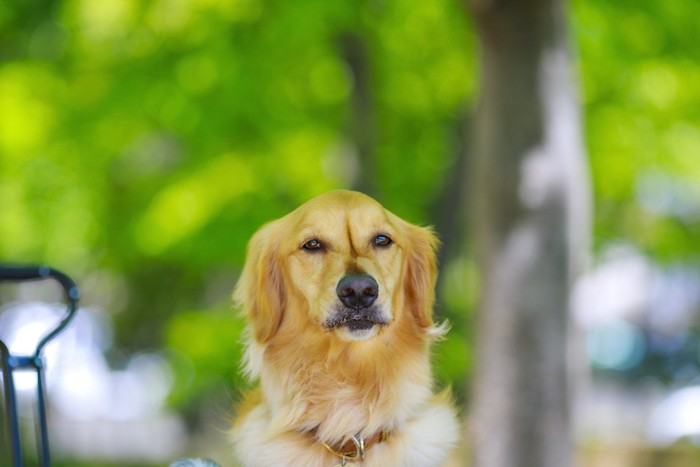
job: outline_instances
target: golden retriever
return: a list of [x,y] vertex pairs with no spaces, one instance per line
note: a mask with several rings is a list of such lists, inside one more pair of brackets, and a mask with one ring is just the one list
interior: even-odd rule
[[429,229],[412,225],[383,208],[378,202],[360,192],[331,191],[309,201],[286,216],[263,226],[250,240],[244,269],[233,296],[249,319],[245,361],[245,370],[252,380],[260,379],[259,388],[247,395],[239,407],[231,433],[236,459],[244,466],[332,466],[355,462],[365,466],[442,466],[459,436],[459,425],[448,391],[434,395],[429,356],[430,343],[446,331],[433,323],[432,309],[437,271],[435,253],[437,239]]

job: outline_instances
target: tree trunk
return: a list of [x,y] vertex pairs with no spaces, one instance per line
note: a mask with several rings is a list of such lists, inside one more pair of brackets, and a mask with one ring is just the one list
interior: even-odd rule
[[482,71],[480,101],[475,120],[473,185],[475,239],[483,280],[477,332],[477,367],[474,379],[471,422],[475,467],[564,467],[573,463],[573,447],[570,417],[569,350],[570,343],[569,292],[574,278],[584,262],[588,244],[589,218],[588,173],[581,141],[579,112],[567,39],[563,0],[470,0],[480,39]]
[[349,134],[357,153],[358,170],[351,187],[354,190],[360,191],[373,197],[379,198],[378,188],[376,154],[376,119],[373,101],[370,71],[371,64],[366,44],[358,34],[349,32],[341,35],[340,42],[343,56],[353,77],[353,85],[351,97],[351,118],[349,126]]

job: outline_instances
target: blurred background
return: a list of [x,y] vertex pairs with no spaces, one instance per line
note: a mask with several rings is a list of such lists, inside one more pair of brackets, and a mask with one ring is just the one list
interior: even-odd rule
[[[474,256],[454,239],[467,235],[461,210],[479,74],[477,36],[469,11],[461,1],[176,0],[11,0],[0,3],[0,261],[12,263],[44,263],[68,273],[82,288],[81,308],[73,325],[47,349],[51,447],[56,466],[162,465],[182,454],[228,460],[225,430],[240,392],[247,385],[239,373],[241,321],[229,297],[242,265],[247,240],[262,223],[285,214],[316,194],[335,188],[354,188],[371,194],[396,214],[414,223],[435,225],[444,242],[436,315],[453,323],[450,337],[435,348],[435,374],[441,385],[452,384],[460,403],[468,407],[475,358],[473,340],[480,279]],[[574,46],[595,210],[591,265],[572,293],[572,307],[587,362],[576,387],[576,450],[581,466],[688,466],[700,463],[700,137],[700,3],[677,0],[618,1],[614,2],[572,0],[567,6],[570,34]],[[0,336],[16,354],[25,352],[62,311],[60,292],[50,284],[0,285]],[[33,379],[18,377],[27,450],[31,452]]]

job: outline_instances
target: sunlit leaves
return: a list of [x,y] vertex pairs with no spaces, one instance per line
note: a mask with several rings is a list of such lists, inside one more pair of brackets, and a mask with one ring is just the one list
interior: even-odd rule
[[211,89],[216,84],[219,79],[219,69],[214,56],[200,55],[192,55],[182,58],[177,65],[176,74],[178,82],[183,89],[194,94],[201,94]]
[[[648,2],[643,5],[631,2],[606,3],[574,2],[573,20],[579,45],[586,106],[587,136],[597,203],[597,233],[600,238],[623,237],[666,259],[697,254],[697,216],[689,214],[700,210],[700,202],[693,190],[684,190],[682,194],[676,188],[700,182],[697,160],[700,129],[700,92],[695,84],[700,77],[696,31],[700,9],[698,5],[673,0]],[[664,179],[671,183],[654,183]]]
[[176,385],[171,397],[174,403],[181,404],[192,403],[192,397],[218,383],[227,382],[236,382],[235,388],[243,384],[239,371],[241,359],[241,345],[243,320],[232,312],[185,311],[173,317],[167,325],[165,341],[171,353],[170,360],[175,371]]
[[50,97],[51,93],[60,93],[61,84],[57,78],[41,66],[15,64],[0,68],[0,129],[0,148],[3,152],[12,154],[16,158],[25,159],[32,156],[33,152],[48,142],[48,135],[55,120],[55,110],[51,104]]
[[174,243],[197,232],[228,203],[233,202],[240,195],[256,188],[260,180],[246,163],[244,156],[233,154],[225,154],[211,161],[196,172],[170,184],[157,194],[145,211],[142,218],[135,225],[134,235],[138,246],[147,254],[152,255],[161,253]]
[[24,189],[18,179],[5,176],[0,178],[0,197],[3,201],[0,211],[0,249],[5,252],[13,252],[4,254],[6,260],[17,259],[31,255],[37,250],[36,245],[38,241],[38,233],[34,231],[33,217],[27,209]]

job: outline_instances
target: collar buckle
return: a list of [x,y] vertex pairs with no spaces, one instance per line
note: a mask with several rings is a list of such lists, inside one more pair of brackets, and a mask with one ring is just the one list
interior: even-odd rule
[[387,438],[388,434],[386,431],[381,431],[371,436],[366,442],[359,434],[351,437],[352,445],[348,442],[336,449],[324,442],[322,443],[325,448],[334,455],[341,459],[341,466],[345,466],[349,462],[355,462],[359,460],[365,461],[366,450],[374,445],[382,442]]

